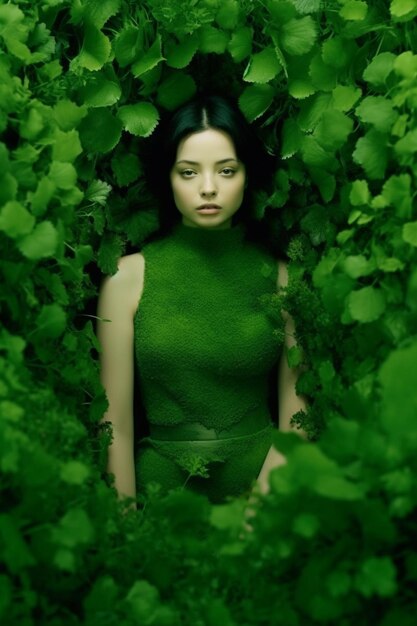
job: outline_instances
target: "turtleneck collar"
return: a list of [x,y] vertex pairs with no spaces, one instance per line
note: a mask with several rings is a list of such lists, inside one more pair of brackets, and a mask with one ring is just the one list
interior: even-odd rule
[[243,240],[244,236],[244,228],[239,224],[223,229],[218,229],[194,227],[185,225],[181,222],[175,225],[172,235],[176,240],[184,242],[188,246],[197,247],[209,250],[214,249],[219,250],[235,246]]

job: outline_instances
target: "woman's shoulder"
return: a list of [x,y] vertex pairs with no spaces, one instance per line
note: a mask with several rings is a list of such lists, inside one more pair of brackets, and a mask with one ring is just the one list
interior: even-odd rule
[[139,252],[119,257],[117,264],[117,270],[114,274],[106,276],[102,282],[101,291],[102,298],[116,299],[121,302],[124,302],[135,311],[143,288],[144,270],[144,256]]

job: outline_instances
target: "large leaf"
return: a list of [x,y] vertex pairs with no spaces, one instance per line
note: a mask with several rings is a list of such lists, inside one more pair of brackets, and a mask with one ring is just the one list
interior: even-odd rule
[[353,159],[363,167],[370,179],[380,179],[384,178],[388,160],[388,140],[386,135],[380,133],[375,130],[371,130],[358,140],[353,155]]
[[349,295],[348,302],[349,313],[354,320],[364,323],[368,323],[376,320],[381,316],[385,309],[386,303],[384,292],[380,289],[371,286],[367,286],[353,292]]
[[228,30],[234,30],[237,26],[240,10],[239,2],[236,0],[222,0],[220,8],[216,15],[216,21],[221,28]]
[[81,96],[85,104],[90,107],[99,107],[110,106],[116,103],[119,99],[121,95],[121,89],[119,84],[113,80],[106,79],[105,74],[95,73],[88,81],[85,87],[81,91]]
[[299,19],[292,19],[283,25],[281,31],[280,42],[285,50],[291,55],[302,55],[310,51],[315,42],[317,34],[315,23],[310,16],[307,16]]
[[381,86],[385,85],[386,80],[391,72],[394,68],[394,64],[396,57],[392,52],[383,52],[374,57],[363,73],[363,77],[366,81],[375,86]]
[[116,59],[120,66],[121,67],[125,67],[136,59],[139,53],[143,48],[143,32],[140,28],[130,25],[119,32],[114,42],[114,51]]
[[251,54],[252,50],[253,29],[247,26],[243,26],[234,32],[228,44],[228,49],[234,61],[238,63],[242,61]]
[[375,129],[381,132],[389,131],[399,115],[394,109],[391,101],[381,96],[368,96],[362,100],[356,109],[356,113],[361,120],[362,121],[373,125]]
[[199,40],[195,33],[194,35],[188,36],[178,43],[167,43],[164,50],[167,65],[173,68],[180,69],[188,66],[198,49],[199,44]]
[[80,66],[92,71],[101,69],[103,66],[109,59],[111,51],[111,43],[107,36],[102,33],[97,27],[92,24],[88,23],[85,26],[83,46],[79,55],[75,60]]
[[36,225],[35,229],[29,234],[19,240],[18,247],[22,254],[27,258],[31,260],[37,260],[50,257],[55,254],[58,244],[58,233],[53,224],[49,221],[45,221]]
[[346,141],[353,129],[353,121],[340,111],[329,109],[323,113],[323,115],[314,132],[314,136],[317,140],[324,148],[332,150],[340,148]]
[[361,21],[365,19],[367,15],[368,9],[367,2],[359,0],[347,0],[347,2],[344,2],[343,6],[340,11],[340,15],[346,20]]
[[49,338],[56,339],[62,334],[65,329],[66,323],[66,315],[63,309],[60,305],[53,303],[55,304],[47,304],[43,306],[36,320],[36,334],[38,338]]
[[122,106],[118,112],[118,116],[123,123],[124,129],[136,136],[147,137],[153,132],[157,125],[159,118],[159,114],[156,108],[151,104],[146,102],[142,102],[137,104]]
[[52,148],[52,157],[54,161],[72,162],[81,154],[82,150],[78,132],[74,129],[66,132],[57,129],[54,136],[55,142]]
[[159,85],[157,93],[157,103],[169,110],[173,110],[193,97],[197,89],[196,85],[192,77],[182,72],[175,72],[168,77]]
[[16,201],[8,201],[2,208],[0,212],[0,231],[2,231],[11,238],[15,238],[30,233],[35,225],[35,218],[26,210],[22,204]]
[[239,98],[239,106],[248,121],[251,122],[259,117],[271,106],[275,93],[273,87],[269,85],[255,85],[246,87]]
[[158,35],[154,42],[147,52],[142,54],[140,58],[132,65],[132,71],[133,75],[137,78],[141,76],[158,65],[164,58],[162,54],[161,45],[161,37],[162,36]]
[[253,55],[252,56],[247,66],[243,75],[243,79],[247,82],[250,82],[263,84],[268,82],[277,76],[280,71],[282,71],[282,67],[278,59],[275,49],[268,47],[260,52]]
[[207,54],[211,53],[222,54],[225,52],[229,39],[228,35],[224,31],[220,30],[213,26],[207,25],[200,28],[198,32],[200,40],[199,49],[202,53]]
[[92,153],[105,153],[110,151],[120,140],[122,128],[122,122],[108,111],[104,107],[90,112],[82,121],[79,127],[80,138],[83,146],[86,151]]

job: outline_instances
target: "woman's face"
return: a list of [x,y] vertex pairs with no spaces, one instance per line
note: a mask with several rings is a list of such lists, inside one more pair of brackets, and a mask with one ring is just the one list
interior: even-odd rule
[[213,129],[209,129],[186,136],[179,144],[175,163],[169,175],[175,203],[182,216],[183,224],[193,227],[213,229],[223,229],[231,226],[232,218],[242,204],[244,193],[246,173],[244,164],[238,160],[234,145],[229,135],[225,132]]

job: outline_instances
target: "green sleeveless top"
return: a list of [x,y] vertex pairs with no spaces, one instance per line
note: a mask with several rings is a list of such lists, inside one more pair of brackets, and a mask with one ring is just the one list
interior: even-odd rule
[[[168,237],[146,244],[141,251],[145,259],[144,286],[140,302],[134,318],[136,359],[141,396],[151,434],[140,442],[137,467],[137,481],[142,489],[148,482],[158,482],[164,488],[186,485],[207,494],[215,501],[244,492],[256,478],[271,443],[271,420],[268,407],[268,380],[271,369],[279,358],[280,346],[274,332],[277,322],[268,315],[264,302],[265,294],[276,293],[277,261],[253,243],[246,241],[241,225],[221,230],[209,230],[187,226],[179,223]],[[213,479],[213,465],[217,465],[217,478]],[[233,457],[237,466],[233,469]]]

